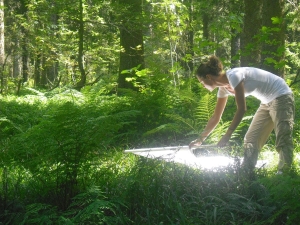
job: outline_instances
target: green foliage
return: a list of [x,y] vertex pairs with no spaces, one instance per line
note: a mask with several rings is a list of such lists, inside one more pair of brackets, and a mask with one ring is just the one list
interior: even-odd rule
[[[120,16],[125,8],[120,9],[116,3],[121,1],[83,1],[84,40],[83,55],[88,85],[79,92],[67,87],[75,84],[79,80],[78,57],[78,40],[79,16],[78,5],[71,1],[55,1],[37,0],[19,1],[5,1],[5,57],[2,94],[18,92],[21,97],[0,95],[0,223],[9,224],[189,224],[296,224],[299,208],[298,171],[292,176],[273,177],[274,167],[267,171],[258,169],[256,181],[247,180],[237,164],[231,167],[208,171],[184,166],[178,164],[123,154],[122,150],[127,147],[160,146],[180,144],[186,145],[200,133],[213,112],[216,100],[215,93],[209,94],[202,89],[192,75],[198,63],[209,54],[215,53],[224,58],[224,66],[230,67],[230,60],[241,55],[232,56],[230,52],[232,38],[241,35],[244,14],[242,1],[199,1],[159,0],[143,1],[143,17],[139,19],[139,27],[144,33],[145,61],[146,69],[139,71],[138,65],[128,72],[136,72],[137,79],[129,79],[139,91],[117,89],[118,63],[122,47],[119,42],[119,26],[128,19]],[[289,0],[286,13],[287,36],[286,45],[268,53],[265,62],[279,68],[285,67],[287,73],[286,77],[294,92],[297,106],[299,102],[299,6]],[[232,136],[233,153],[238,155],[242,152],[241,143],[258,103],[247,98],[248,113]],[[216,143],[226,131],[236,109],[234,99],[230,98],[221,122],[206,142]],[[278,27],[262,27],[260,34],[239,54],[247,54],[247,49],[257,48],[262,43],[275,44],[270,36],[279,32]],[[299,152],[299,117],[296,113],[295,124],[295,152]],[[29,87],[39,86],[38,78],[43,78],[47,88],[59,87],[47,92]],[[287,60],[278,62],[274,57],[285,52]],[[273,25],[279,26],[283,20],[273,17]],[[138,24],[128,24],[129,29]],[[272,134],[270,143],[275,142]]]
[[[179,143],[186,144],[199,135],[205,127],[209,119],[213,114],[216,103],[216,92],[210,93],[201,88],[200,87],[200,92],[196,95],[188,91],[175,91],[172,96],[174,99],[169,107],[172,107],[165,116],[168,118],[167,123],[161,123],[156,127],[146,132],[145,134],[148,138],[150,135],[159,135],[168,132],[172,132],[179,135],[184,134]],[[234,115],[236,108],[234,101],[234,98],[230,98],[228,101],[232,100],[233,104],[229,103],[223,116],[223,118],[218,125],[210,135],[206,141],[209,143],[217,143],[226,132]],[[257,101],[248,100],[249,109],[246,116],[243,119],[235,131],[232,136],[231,143],[234,145],[239,145],[243,142],[243,138],[251,121],[253,113],[255,112],[258,106]]]
[[236,172],[238,168],[230,167],[221,169],[214,171],[203,171],[157,160],[138,158],[136,164],[126,176],[120,177],[116,191],[118,196],[130,203],[128,209],[132,220],[139,224],[228,224],[229,222],[233,224],[259,224],[260,220],[268,218],[274,210],[274,206],[266,204],[266,200],[268,196],[267,191],[263,186],[256,182],[247,181],[242,174]]
[[[0,158],[1,167],[0,172],[0,221],[5,224],[169,224],[229,224],[265,224],[284,223],[293,224],[296,220],[299,209],[298,198],[298,163],[293,174],[273,177],[274,168],[267,171],[262,169],[257,170],[254,180],[248,180],[240,167],[238,159],[235,165],[210,171],[155,159],[149,159],[129,154],[123,154],[122,150],[130,146],[167,144],[178,143],[187,144],[189,137],[201,130],[213,112],[216,96],[198,89],[196,95],[189,91],[181,91],[166,88],[162,74],[158,83],[148,75],[143,76],[149,82],[138,92],[128,92],[126,96],[101,95],[103,90],[95,88],[87,89],[82,93],[66,88],[44,93],[31,89],[28,95],[21,97],[1,97],[1,114],[0,127],[2,132]],[[240,139],[250,122],[252,113],[256,107],[256,102],[249,101],[249,116],[244,118],[234,135],[235,146],[230,154],[239,155],[243,150],[239,145]],[[215,143],[226,130],[235,110],[234,101],[229,104],[223,120],[208,141]],[[299,132],[296,124],[296,141]],[[299,151],[298,142],[295,142],[297,151]],[[295,91],[297,103],[299,93]]]
[[111,224],[115,225],[120,224],[125,224],[130,222],[126,217],[119,209],[124,206],[119,202],[114,203],[106,199],[102,192],[97,187],[93,187],[84,192],[79,194],[73,198],[73,202],[68,209],[61,213],[57,209],[57,208],[51,205],[40,203],[35,203],[27,205],[25,209],[21,212],[14,214],[7,220],[5,224],[21,224],[19,225],[28,224],[60,224],[64,225],[67,224],[71,225],[78,224],[87,224],[91,225],[102,224]]
[[262,179],[262,183],[269,191],[270,199],[269,197],[268,201],[275,206],[275,211],[269,219],[267,224],[277,224],[281,221],[285,224],[297,224],[299,220],[298,213],[300,209],[300,205],[298,200],[300,193],[299,187],[300,183],[299,175],[298,175],[286,176],[287,175],[279,176],[274,176]]
[[[29,198],[54,204],[60,209],[66,209],[74,196],[82,190],[87,184],[92,170],[98,158],[106,154],[107,146],[117,143],[126,136],[126,130],[122,131],[123,127],[136,123],[131,119],[139,113],[133,110],[123,111],[122,102],[127,105],[127,100],[115,96],[100,98],[91,102],[78,93],[70,90],[55,94],[48,94],[37,96],[28,96],[24,98],[3,99],[1,127],[4,132],[1,138],[1,166],[6,169],[2,171],[3,176],[1,181],[7,188],[0,191],[8,199],[20,199]],[[11,188],[15,185],[25,185],[31,189],[30,193],[26,193],[25,187],[15,191]],[[21,113],[14,115],[14,109]],[[6,200],[3,207],[8,204]]]
[[125,224],[130,221],[122,214],[118,207],[119,203],[114,203],[111,201],[106,200],[100,189],[96,187],[92,187],[86,192],[78,195],[74,197],[73,201],[68,210],[65,214],[67,218],[62,221],[67,224],[91,224],[89,225],[98,224],[105,224],[110,225],[121,224]]
[[[20,225],[31,224],[53,224],[53,221],[57,221],[58,217],[56,208],[50,205],[43,204],[39,203],[35,203],[27,206],[26,207],[24,215],[21,214],[17,215],[17,219],[13,219],[15,224],[19,219],[19,223]],[[22,217],[23,216],[22,220],[20,217]]]
[[170,103],[167,107],[169,108],[165,116],[168,118],[167,123],[162,123],[158,126],[145,133],[147,135],[160,134],[164,132],[172,132],[180,134],[184,134],[190,136],[198,135],[204,127],[206,123],[208,118],[212,115],[216,101],[215,95],[207,93],[197,96],[189,91],[174,90],[173,94],[168,98],[172,98]]

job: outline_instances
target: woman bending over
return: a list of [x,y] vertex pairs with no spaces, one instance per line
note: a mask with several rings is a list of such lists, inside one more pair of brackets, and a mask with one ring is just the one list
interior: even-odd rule
[[293,140],[292,136],[295,111],[293,94],[291,90],[282,78],[267,71],[252,67],[240,67],[224,71],[222,63],[216,56],[211,56],[207,62],[201,64],[197,70],[196,75],[200,83],[207,89],[211,91],[218,87],[217,101],[213,115],[209,120],[204,130],[201,134],[199,138],[191,142],[189,146],[191,148],[202,144],[205,139],[214,129],[219,122],[226,105],[228,96],[233,95],[236,101],[237,109],[230,125],[226,133],[218,143],[219,148],[225,146],[228,142],[232,134],[241,121],[247,109],[246,101],[246,97],[250,95],[259,99],[261,103],[255,114],[246,134],[244,138],[244,156],[243,165],[248,169],[253,170],[257,162],[259,152],[267,140],[273,128],[276,136],[276,149],[279,154],[278,172],[280,173],[290,169],[293,159]]

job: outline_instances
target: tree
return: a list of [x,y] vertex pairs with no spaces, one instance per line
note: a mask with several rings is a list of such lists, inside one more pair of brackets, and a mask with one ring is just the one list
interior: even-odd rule
[[119,3],[122,9],[120,17],[121,21],[120,28],[120,43],[121,47],[120,58],[120,63],[118,81],[118,88],[124,88],[135,89],[133,83],[127,81],[126,82],[127,78],[131,78],[136,76],[136,68],[140,69],[144,69],[145,65],[144,58],[144,50],[143,35],[142,28],[143,30],[142,17],[142,0],[121,0]]
[[261,28],[262,2],[261,0],[244,0],[244,11],[245,11],[243,31],[241,35],[241,48],[242,52],[241,57],[241,66],[260,66],[260,47],[257,40],[257,35],[258,35]]
[[[192,58],[188,60],[187,65],[189,72],[192,72],[194,68],[194,65],[192,60],[191,60],[194,56],[194,49],[193,51],[194,43],[194,34],[193,25],[194,19],[193,0],[189,0],[188,9],[189,14],[188,21],[188,28],[187,41],[188,39],[187,54],[191,55],[189,56]],[[190,73],[189,74],[190,76]]]
[[262,29],[262,49],[261,58],[262,68],[280,76],[284,77],[284,66],[285,38],[286,28],[285,30],[286,25],[284,21],[284,10],[285,0],[263,0],[262,21],[263,26]]
[[86,83],[86,73],[84,67],[84,55],[83,51],[84,45],[84,30],[83,11],[83,1],[81,0],[79,0],[79,17],[78,21],[79,25],[78,32],[78,63],[80,74],[80,79],[78,83],[76,85],[76,89],[80,90]]
[[236,67],[240,66],[240,62],[239,53],[241,47],[240,44],[240,39],[242,26],[242,22],[241,18],[243,2],[238,0],[231,0],[230,3],[230,12],[232,12],[228,15],[232,18],[231,29],[231,47],[230,51],[231,61],[231,65],[232,67]]
[[[146,67],[154,74],[159,74],[166,77],[166,81],[179,88],[188,84],[194,69],[194,63],[198,64],[206,55],[216,54],[224,60],[225,67],[234,66],[239,66],[239,56],[241,56],[241,65],[261,67],[281,75],[280,68],[284,68],[284,43],[285,35],[292,35],[299,36],[296,31],[292,33],[285,33],[285,27],[289,22],[283,15],[284,0],[217,0],[202,1],[186,0],[153,0],[149,1],[137,0],[112,0],[108,1],[80,0],[75,4],[70,0],[61,1],[51,0],[3,0],[5,5],[5,42],[6,58],[5,75],[9,80],[7,84],[2,82],[2,86],[10,84],[10,90],[15,90],[14,85],[19,78],[24,86],[51,89],[60,85],[69,85],[79,90],[86,85],[94,85],[99,81],[106,91],[111,91],[114,87],[136,89],[134,82],[145,82],[145,79],[157,78],[138,72]],[[296,6],[299,1],[293,0]],[[244,12],[244,25],[242,18]]]
[[[22,25],[21,24],[22,41],[21,39],[22,57],[22,82],[26,82],[28,81],[29,73],[28,63],[29,53],[27,43],[28,36],[28,32],[24,26]],[[20,7],[18,11],[19,14],[24,16],[24,18],[26,18],[27,8],[27,1],[25,0],[20,0]]]
[[5,55],[5,51],[4,32],[4,0],[0,0],[0,67],[1,85],[1,94],[4,87],[4,71]]

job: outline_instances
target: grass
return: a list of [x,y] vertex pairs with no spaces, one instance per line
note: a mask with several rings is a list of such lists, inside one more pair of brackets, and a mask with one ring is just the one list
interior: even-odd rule
[[[255,180],[250,180],[246,179],[236,166],[227,167],[212,171],[208,170],[205,171],[187,167],[179,164],[148,159],[140,157],[128,156],[131,160],[136,160],[129,173],[124,174],[119,178],[117,192],[113,194],[121,197],[127,204],[129,218],[137,224],[248,224],[296,224],[298,218],[297,211],[300,205],[298,202],[299,196],[299,185],[300,179],[297,173],[279,176],[275,174],[274,169],[259,169],[256,173]],[[270,155],[267,151],[264,155]]]
[[[237,164],[212,170],[203,170],[176,163],[142,157],[131,154],[124,154],[122,149],[107,152],[106,156],[94,164],[92,172],[82,180],[79,176],[77,185],[82,187],[81,192],[73,198],[72,202],[68,208],[64,210],[59,209],[51,203],[46,201],[32,201],[32,193],[25,196],[25,192],[43,193],[43,190],[36,190],[40,186],[37,177],[32,177],[29,171],[21,168],[10,168],[10,176],[5,180],[2,176],[1,198],[5,197],[4,184],[14,188],[15,197],[6,202],[6,209],[0,213],[0,221],[4,224],[119,224],[166,224],[171,225],[180,224],[193,225],[262,224],[278,225],[283,224],[297,224],[299,219],[298,213],[300,209],[299,199],[300,195],[300,184],[299,167],[296,162],[292,173],[285,175],[275,175],[276,167],[276,154],[266,151],[261,153],[261,159],[269,158],[271,163],[269,167],[257,169],[254,177],[251,181],[245,177]],[[295,161],[299,160],[299,155],[295,155]],[[33,187],[34,182],[37,186]]]
[[[113,148],[114,144],[126,136],[115,139],[123,128],[121,122],[126,126],[132,126],[136,113],[131,109],[123,114],[115,112],[117,106],[123,108],[126,104],[115,103],[110,105],[106,98],[100,102],[103,106],[89,102],[85,105],[63,104],[45,105],[11,101],[3,101],[1,105],[2,121],[1,125],[2,137],[1,141],[0,194],[0,223],[7,225],[36,224],[67,224],[144,225],[197,225],[260,224],[267,225],[298,224],[300,207],[300,176],[299,155],[295,156],[294,170],[289,174],[275,175],[278,155],[267,146],[260,155],[260,160],[269,159],[269,166],[257,169],[252,179],[248,179],[240,168],[239,163],[212,170],[196,168],[177,163],[142,157],[131,154],[124,154],[123,148]],[[299,152],[299,143],[296,142],[295,152]],[[107,124],[102,121],[105,117]]]

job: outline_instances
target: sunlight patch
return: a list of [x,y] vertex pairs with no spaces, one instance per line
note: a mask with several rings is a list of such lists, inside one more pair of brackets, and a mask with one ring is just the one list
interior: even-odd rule
[[[145,157],[150,158],[180,163],[187,165],[191,167],[206,169],[214,169],[229,166],[234,164],[234,158],[230,157],[219,152],[219,148],[214,145],[205,145],[193,150],[197,151],[194,155],[190,150],[188,146],[165,147],[149,148],[133,149],[125,150],[125,153],[131,153]],[[267,161],[263,160],[259,160],[256,167],[261,167],[266,165]]]

